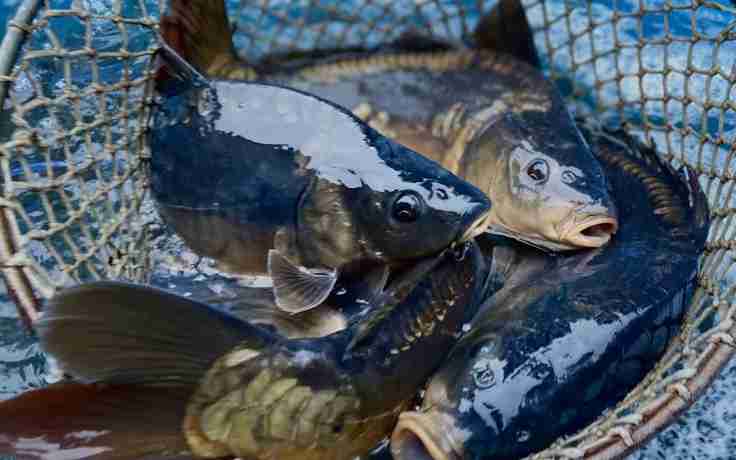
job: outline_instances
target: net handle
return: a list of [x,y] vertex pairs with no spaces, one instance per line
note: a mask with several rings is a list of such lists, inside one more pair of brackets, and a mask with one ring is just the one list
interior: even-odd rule
[[[37,319],[39,308],[39,300],[34,294],[30,281],[19,265],[11,259],[17,254],[17,244],[19,233],[15,224],[13,211],[3,205],[0,209],[0,263],[8,294],[17,306],[22,319],[27,329],[32,332],[32,322]],[[8,22],[6,34],[0,46],[0,109],[5,106],[8,89],[12,79],[10,75],[23,41],[28,33],[29,27],[41,5],[41,0],[24,0],[19,6],[13,19]]]

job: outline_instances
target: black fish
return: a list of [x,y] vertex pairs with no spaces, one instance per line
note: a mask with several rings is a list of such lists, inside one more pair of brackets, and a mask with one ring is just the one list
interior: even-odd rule
[[503,459],[520,458],[549,445],[553,440],[588,424],[606,408],[618,402],[653,367],[670,339],[679,331],[682,315],[694,292],[699,258],[703,251],[709,224],[707,202],[694,173],[686,167],[679,174],[657,156],[656,152],[619,133],[591,131],[588,135],[612,185],[620,213],[621,231],[608,247],[573,255],[549,259],[552,266],[525,282],[511,282],[489,299],[471,324],[472,330],[456,345],[440,371],[429,382],[421,411],[404,413],[392,437],[392,451],[396,460]]
[[481,233],[491,203],[482,192],[426,158],[382,136],[346,110],[310,94],[278,86],[237,81],[206,80],[169,48],[163,47],[169,79],[159,81],[159,89],[165,96],[162,107],[157,111],[150,135],[151,157],[151,191],[163,218],[196,253],[223,261],[238,272],[269,273],[273,279],[277,306],[294,313],[309,309],[325,301],[339,276],[378,267],[395,267],[439,251]]
[[366,453],[391,431],[400,411],[406,409],[420,386],[437,367],[459,335],[463,323],[474,315],[488,273],[477,245],[470,242],[401,271],[389,283],[374,310],[383,312],[379,320],[370,319],[371,327],[352,327],[324,338],[291,340],[268,332],[198,302],[151,288],[115,283],[93,283],[64,291],[51,300],[38,327],[42,348],[58,360],[61,368],[81,383],[60,384],[30,392],[0,404],[0,455],[11,454],[27,460],[62,454],[67,459],[179,458],[318,459],[347,460]]
[[[557,89],[538,69],[539,62],[529,25],[519,0],[502,0],[481,20],[474,33],[474,50],[460,50],[411,30],[394,42],[372,50],[302,52],[265,58],[269,64],[246,63],[235,55],[223,0],[173,1],[162,22],[162,35],[209,77],[227,79],[256,79],[282,84],[315,94],[354,111],[380,133],[432,159],[483,190],[494,204],[487,222],[491,231],[554,251],[604,246],[617,230],[616,212],[600,167],[574,123]],[[223,246],[229,235],[222,234]]]

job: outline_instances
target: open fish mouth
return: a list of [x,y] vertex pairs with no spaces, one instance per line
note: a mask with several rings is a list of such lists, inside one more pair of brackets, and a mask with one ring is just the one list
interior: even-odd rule
[[402,413],[391,437],[391,452],[394,459],[399,460],[461,460],[462,456],[456,451],[456,445],[449,431],[443,426],[440,414],[432,411],[427,413],[415,412],[406,412]]
[[577,248],[595,248],[603,246],[609,242],[618,229],[618,221],[615,217],[609,216],[593,216],[573,225],[568,232],[564,235],[563,241]]
[[465,231],[461,237],[457,240],[456,244],[460,244],[468,241],[472,239],[481,234],[485,233],[488,227],[488,220],[490,216],[490,209],[476,219]]

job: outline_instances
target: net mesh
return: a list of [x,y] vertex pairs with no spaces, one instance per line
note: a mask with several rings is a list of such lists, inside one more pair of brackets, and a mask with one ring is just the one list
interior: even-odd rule
[[[0,120],[0,165],[3,189],[0,199],[0,263],[14,299],[32,314],[37,304],[63,285],[92,279],[113,278],[145,282],[150,274],[150,216],[147,212],[145,124],[151,105],[150,77],[156,44],[154,32],[164,1],[31,1],[23,5],[39,8],[31,21],[11,22],[9,35],[22,34],[27,38],[0,82],[9,88]],[[660,154],[677,166],[686,163],[696,171],[711,204],[712,223],[697,289],[680,336],[673,340],[659,364],[625,400],[580,433],[557,442],[534,458],[612,458],[625,454],[672,421],[708,385],[735,349],[734,254],[736,235],[734,196],[736,160],[736,6],[729,1],[681,0],[529,1],[524,3],[545,68],[580,114],[594,114],[607,125],[624,125],[628,131],[655,143]],[[394,39],[410,28],[455,42],[469,35],[480,15],[496,2],[477,0],[361,0],[353,3],[334,0],[260,0],[229,3],[237,48],[250,60],[289,50],[373,45]],[[0,57],[16,52],[6,39]]]

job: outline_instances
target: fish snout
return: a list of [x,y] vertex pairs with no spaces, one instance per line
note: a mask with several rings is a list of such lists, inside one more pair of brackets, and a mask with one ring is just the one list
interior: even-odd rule
[[399,460],[462,460],[462,440],[456,438],[452,435],[457,431],[452,429],[452,424],[447,415],[435,410],[420,412],[411,411],[402,413],[391,437],[391,452],[394,459]]
[[579,208],[573,213],[565,226],[561,236],[563,240],[574,247],[585,248],[595,248],[604,246],[609,242],[617,231],[619,226],[617,212],[615,206],[611,203],[606,205],[590,205]]
[[461,228],[459,234],[458,242],[464,242],[470,240],[479,235],[485,232],[488,227],[491,208],[491,203],[489,199],[483,195],[483,200],[471,204],[464,214],[461,221]]

